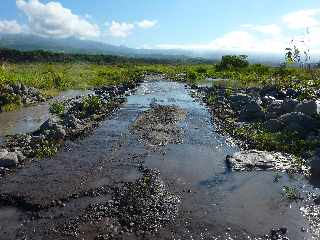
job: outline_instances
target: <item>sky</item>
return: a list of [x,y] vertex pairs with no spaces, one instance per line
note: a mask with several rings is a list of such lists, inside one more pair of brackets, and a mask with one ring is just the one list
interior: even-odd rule
[[277,53],[283,52],[285,48],[297,45],[303,50],[309,49],[316,54],[320,53],[320,0],[187,0],[50,0],[1,0],[0,11],[0,33],[27,33],[52,38],[64,38],[71,37],[99,41],[116,45],[123,45],[134,48],[175,49],[202,50],[223,50],[247,52],[254,52]]

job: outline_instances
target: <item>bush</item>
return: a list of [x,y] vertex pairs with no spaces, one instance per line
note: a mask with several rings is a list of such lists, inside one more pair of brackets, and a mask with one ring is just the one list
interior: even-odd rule
[[89,96],[85,97],[82,103],[82,109],[83,113],[87,115],[91,115],[96,113],[100,111],[103,106],[103,100],[98,96]]
[[51,114],[62,115],[63,115],[65,111],[65,107],[63,103],[57,102],[53,102],[55,103],[50,104],[49,111]]

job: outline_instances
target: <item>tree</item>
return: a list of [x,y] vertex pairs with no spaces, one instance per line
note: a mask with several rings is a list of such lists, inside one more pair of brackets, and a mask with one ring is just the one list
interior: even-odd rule
[[221,71],[222,70],[227,70],[236,69],[245,68],[249,66],[248,56],[244,55],[226,55],[222,57],[220,64],[217,65],[217,69]]

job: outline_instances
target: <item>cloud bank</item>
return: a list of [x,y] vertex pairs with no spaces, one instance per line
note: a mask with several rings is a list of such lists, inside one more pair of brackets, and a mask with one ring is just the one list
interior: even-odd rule
[[20,33],[22,32],[22,28],[16,21],[0,20],[0,33],[6,33],[13,34]]
[[100,36],[100,30],[98,26],[89,22],[83,17],[79,16],[75,14],[69,9],[65,8],[58,2],[48,2],[46,5],[38,1],[40,0],[31,0],[27,1],[23,0],[17,0],[16,2],[18,9],[22,10],[26,15],[28,19],[28,27],[30,32],[44,37],[53,37],[62,38],[69,37],[73,36],[81,38],[92,38]]
[[244,52],[282,53],[291,44],[295,44],[303,51],[307,49],[310,49],[312,53],[320,54],[320,9],[311,9],[307,10],[302,10],[286,14],[287,15],[282,16],[280,22],[263,25],[247,24],[240,25],[239,29],[226,33],[223,35],[206,44],[178,44],[160,44],[155,46],[155,48],[166,49],[204,50],[220,50]]

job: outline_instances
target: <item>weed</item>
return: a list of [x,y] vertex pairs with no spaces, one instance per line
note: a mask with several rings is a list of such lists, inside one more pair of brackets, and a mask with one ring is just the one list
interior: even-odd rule
[[40,159],[43,159],[48,157],[52,157],[57,153],[58,149],[57,144],[51,142],[45,141],[45,142],[41,144],[39,148],[35,151],[35,156]]
[[301,199],[300,193],[299,192],[297,188],[288,186],[284,186],[283,189],[283,193],[285,197],[289,200],[292,200],[293,201]]
[[65,111],[65,107],[63,103],[59,102],[54,102],[50,104],[49,111],[51,114],[62,115],[63,115]]

